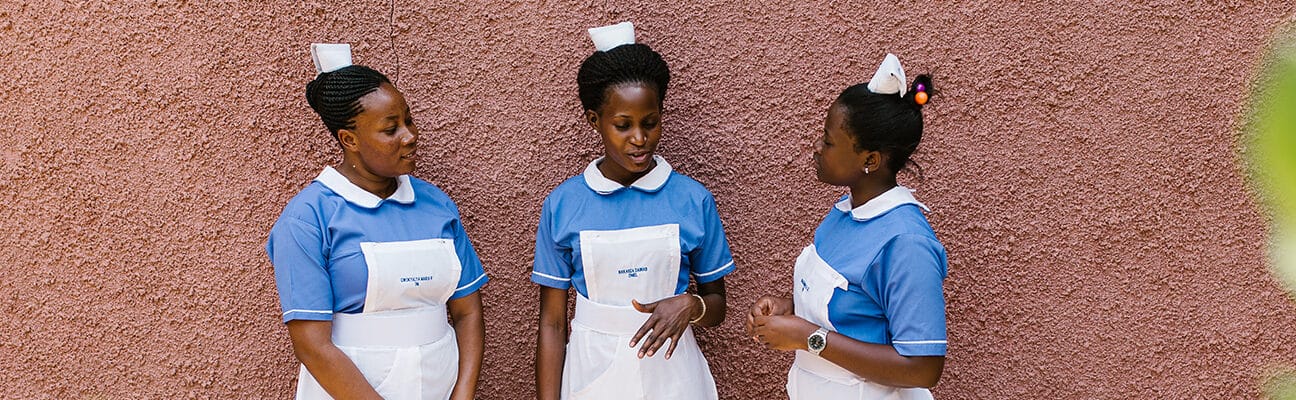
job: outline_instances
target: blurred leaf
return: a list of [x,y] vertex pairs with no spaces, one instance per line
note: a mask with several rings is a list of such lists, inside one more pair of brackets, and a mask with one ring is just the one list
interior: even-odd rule
[[1296,291],[1296,29],[1290,29],[1278,35],[1264,62],[1256,92],[1251,101],[1251,109],[1246,129],[1248,138],[1246,153],[1252,182],[1257,185],[1263,201],[1272,215],[1275,225],[1271,232],[1271,254],[1275,273],[1287,283],[1289,289]]

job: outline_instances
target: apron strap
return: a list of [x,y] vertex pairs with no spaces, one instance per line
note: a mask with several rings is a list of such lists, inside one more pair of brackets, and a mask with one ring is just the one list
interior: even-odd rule
[[409,309],[354,314],[336,313],[332,322],[332,340],[335,345],[355,347],[414,347],[432,343],[444,337],[450,330],[446,306],[429,306]]
[[651,315],[639,312],[631,306],[611,306],[598,303],[577,294],[575,314],[571,323],[599,332],[620,336],[632,336]]

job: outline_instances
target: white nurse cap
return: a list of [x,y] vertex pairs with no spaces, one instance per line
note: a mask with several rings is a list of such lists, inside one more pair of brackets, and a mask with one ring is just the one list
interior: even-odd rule
[[318,74],[330,72],[352,65],[352,57],[350,44],[311,43],[311,53]]
[[907,90],[905,73],[897,56],[893,54],[888,53],[868,84],[867,87],[871,92],[881,94],[898,94],[903,97]]
[[598,51],[607,51],[622,45],[635,43],[635,35],[633,23],[627,21],[612,25],[593,28],[589,28],[588,32]]

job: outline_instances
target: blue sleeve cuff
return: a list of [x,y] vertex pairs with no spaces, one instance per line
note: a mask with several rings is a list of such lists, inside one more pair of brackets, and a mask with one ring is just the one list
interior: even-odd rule
[[451,300],[461,298],[477,291],[486,284],[490,280],[486,274],[482,274],[472,282],[462,287],[456,289],[450,298]]
[[565,290],[571,288],[572,284],[571,283],[570,278],[563,278],[545,274],[535,271],[531,272],[531,281],[542,286]]
[[893,340],[892,345],[901,356],[946,356],[947,344],[946,340],[928,340],[906,341]]
[[693,275],[698,284],[712,282],[720,279],[736,270],[736,266],[731,259],[727,263],[720,267],[707,272],[694,272]]
[[283,312],[283,322],[286,323],[293,320],[331,321],[333,318],[333,310],[311,310],[295,309]]

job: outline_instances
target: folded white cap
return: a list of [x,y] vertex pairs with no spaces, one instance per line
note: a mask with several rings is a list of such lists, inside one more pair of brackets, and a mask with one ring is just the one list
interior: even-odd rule
[[867,87],[871,92],[881,94],[898,94],[903,97],[907,90],[905,73],[897,56],[893,54],[888,53],[868,84]]
[[312,57],[318,74],[330,72],[352,65],[352,56],[349,44],[341,44],[311,43],[311,49]]
[[634,27],[632,23],[627,21],[612,25],[594,28],[589,28],[588,32],[598,51],[607,51],[622,45],[635,43],[635,38]]

